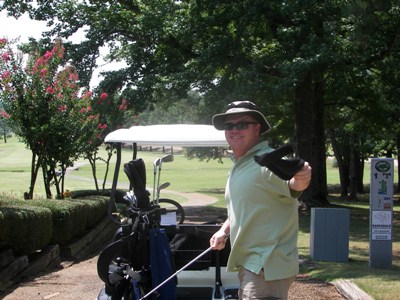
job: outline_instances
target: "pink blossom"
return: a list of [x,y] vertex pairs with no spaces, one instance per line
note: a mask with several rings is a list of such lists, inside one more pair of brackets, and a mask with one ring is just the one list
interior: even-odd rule
[[44,76],[42,77],[46,76],[47,70],[45,67],[44,69],[42,69],[40,73],[42,75],[40,76]]
[[90,114],[89,119],[95,119],[95,116],[91,115]]
[[62,47],[61,46],[60,51],[58,54],[58,58],[63,58],[64,56],[65,49],[66,48]]
[[97,129],[106,129],[107,128],[107,124],[103,124],[99,123],[97,127],[99,128]]
[[52,57],[53,53],[49,51],[46,51],[45,55],[44,53],[44,59],[47,60],[48,60]]
[[44,59],[43,57],[39,57],[36,61],[34,67],[33,66],[33,71],[36,72],[39,70],[39,67],[44,65]]
[[87,92],[83,94],[82,98],[85,99],[91,98],[90,97],[94,94],[90,91],[87,91]]
[[7,44],[8,40],[5,38],[0,38],[0,46],[5,46],[3,45]]
[[[7,119],[11,117],[12,116],[4,111],[1,111],[0,114],[1,117],[6,118],[7,118]],[[1,43],[1,39],[0,41]]]
[[78,111],[81,113],[86,113],[86,108],[82,108]]
[[50,86],[46,88],[46,93],[51,94],[53,93],[53,88],[54,87]]
[[65,105],[61,105],[57,108],[58,110],[58,111],[62,112],[67,110],[67,106]]
[[103,100],[108,98],[108,94],[104,92],[100,95],[100,99]]
[[61,43],[57,43],[53,48],[52,50],[52,54],[56,54],[58,58],[63,58],[65,50],[66,49],[62,46],[61,45],[60,47]]
[[10,73],[7,69],[1,76],[1,80],[2,78],[3,80],[10,77]]
[[8,52],[6,52],[2,54],[2,57],[4,61],[9,61],[10,59],[10,53]]
[[92,109],[89,105],[87,108],[87,111],[92,111]]
[[77,81],[79,78],[77,74],[75,73],[70,73],[69,75],[69,79],[72,80]]

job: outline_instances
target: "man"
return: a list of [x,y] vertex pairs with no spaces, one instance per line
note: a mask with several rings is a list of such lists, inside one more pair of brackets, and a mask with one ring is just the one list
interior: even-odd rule
[[215,115],[212,120],[215,128],[219,130],[225,130],[225,137],[233,152],[234,165],[229,174],[226,186],[225,195],[227,203],[228,217],[219,231],[214,234],[210,240],[211,248],[220,250],[224,248],[227,236],[230,235],[231,250],[227,266],[228,271],[237,271],[240,283],[239,295],[240,299],[287,299],[289,288],[299,270],[297,245],[298,225],[298,206],[297,197],[308,187],[311,177],[311,168],[306,161],[303,167],[288,181],[279,178],[266,167],[260,166],[254,159],[254,155],[261,155],[272,150],[266,141],[262,141],[261,136],[271,128],[266,118],[257,108],[255,104],[249,101],[237,101],[229,104],[228,109],[225,113]]

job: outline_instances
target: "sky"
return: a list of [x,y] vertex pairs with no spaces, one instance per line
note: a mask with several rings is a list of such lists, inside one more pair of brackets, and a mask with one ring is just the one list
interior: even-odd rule
[[[41,33],[47,30],[46,23],[47,22],[30,20],[27,14],[25,14],[18,19],[12,17],[8,17],[6,11],[0,11],[0,38],[14,39],[19,38],[19,43],[28,42],[29,37],[32,37],[38,39],[41,37]],[[100,57],[97,63],[100,67],[95,70],[90,84],[91,88],[97,86],[101,78],[99,74],[102,71],[110,70],[122,67],[124,65],[115,63],[111,64],[105,64],[103,58],[108,52],[107,48],[101,49]],[[77,43],[84,38],[84,33],[80,32],[71,38],[71,41]]]

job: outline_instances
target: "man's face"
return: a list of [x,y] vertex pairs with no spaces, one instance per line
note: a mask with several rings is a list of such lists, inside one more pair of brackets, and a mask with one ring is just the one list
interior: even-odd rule
[[235,114],[227,117],[225,124],[231,125],[240,123],[245,122],[243,123],[249,122],[246,129],[239,129],[235,127],[226,129],[225,134],[226,139],[232,150],[236,159],[242,156],[250,149],[260,141],[260,125],[251,115],[241,114]]

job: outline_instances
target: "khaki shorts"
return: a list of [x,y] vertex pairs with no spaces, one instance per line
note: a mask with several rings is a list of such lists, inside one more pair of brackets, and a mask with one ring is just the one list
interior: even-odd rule
[[264,276],[264,271],[260,271],[260,273],[256,274],[245,269],[241,268],[238,275],[240,283],[239,295],[239,299],[244,300],[271,300],[275,299],[286,300],[288,299],[288,293],[290,285],[293,283],[295,276],[285,279],[275,280],[269,281],[265,281]]

